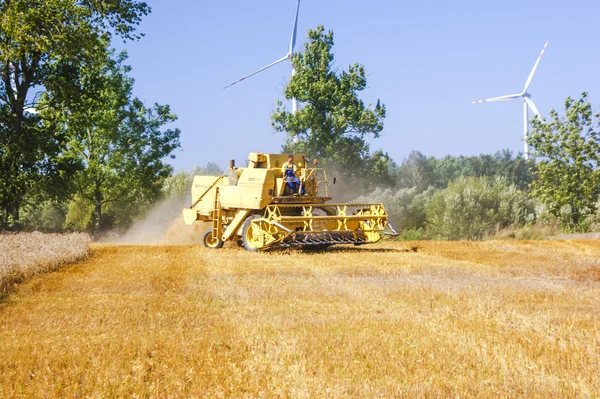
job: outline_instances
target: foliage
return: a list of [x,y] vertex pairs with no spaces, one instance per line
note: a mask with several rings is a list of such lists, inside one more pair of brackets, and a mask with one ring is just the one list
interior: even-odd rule
[[427,159],[428,168],[427,172],[431,173],[431,183],[439,188],[446,188],[449,183],[462,176],[465,177],[489,177],[500,176],[506,178],[509,183],[513,184],[522,190],[527,189],[532,180],[532,168],[533,162],[525,160],[520,153],[513,157],[512,151],[507,150],[503,150],[495,153],[494,155],[482,154],[478,156],[449,156],[439,159],[431,157]]
[[406,229],[402,231],[398,237],[399,240],[404,241],[418,241],[423,239],[425,235],[424,229],[421,227],[417,229]]
[[49,191],[50,198],[65,197],[69,191],[68,178],[77,168],[77,163],[62,151],[67,140],[64,131],[55,131],[40,123],[40,117],[30,107],[40,110],[35,97],[32,102],[30,91],[35,88],[43,89],[55,94],[63,89],[61,82],[69,81],[69,72],[86,59],[93,50],[109,39],[113,32],[125,39],[139,38],[134,31],[143,15],[149,14],[150,9],[145,3],[134,0],[126,0],[109,2],[94,0],[13,0],[0,2],[0,106],[0,206],[3,212],[0,218],[0,228],[10,220],[18,229],[19,210],[27,194]]
[[416,187],[396,189],[390,188],[384,189],[379,187],[369,194],[357,198],[354,202],[366,202],[383,203],[387,213],[393,226],[399,231],[410,229],[416,230],[425,226],[426,218],[426,207],[428,202],[433,196],[435,192],[433,188],[420,192]]
[[393,187],[394,185],[393,171],[396,166],[394,162],[387,152],[380,149],[372,153],[366,160],[365,175],[366,179],[361,180],[364,189],[371,191],[378,187]]
[[173,197],[179,197],[190,194],[194,176],[201,175],[211,175],[218,176],[224,173],[222,169],[216,163],[209,162],[203,167],[196,166],[190,172],[180,171],[166,178],[163,184],[162,190],[166,198]]
[[[127,57],[124,52],[113,58],[113,53],[96,51],[94,59],[79,65],[76,95],[67,98],[46,96],[43,100],[54,105],[45,112],[44,122],[66,133],[70,138],[66,152],[81,160],[84,168],[76,173],[73,179],[79,200],[93,207],[93,218],[87,228],[94,232],[111,227],[115,224],[125,225],[129,223],[160,195],[163,181],[171,172],[171,167],[162,162],[179,144],[179,130],[162,128],[177,119],[168,106],[156,104],[150,109],[132,95],[133,80],[127,75],[131,68],[124,64]],[[104,210],[112,211],[111,215],[103,215]],[[81,210],[83,204],[75,208]],[[77,221],[85,221],[80,216]],[[76,224],[77,228],[84,227]]]
[[67,212],[67,207],[62,201],[56,202],[47,200],[39,203],[40,204],[29,204],[23,208],[21,219],[22,226],[25,231],[39,231],[49,233],[55,233],[62,232]]
[[509,184],[505,178],[487,178],[461,177],[450,184],[447,188],[436,193],[427,205],[427,233],[432,238],[450,240],[466,239],[471,240],[479,239],[498,230],[513,226],[522,225],[533,216],[533,207],[525,194],[514,185]]
[[597,211],[597,203],[600,196],[600,135],[598,121],[599,115],[593,115],[591,105],[585,92],[578,101],[568,97],[565,102],[565,116],[561,118],[555,110],[550,110],[550,121],[539,119],[532,120],[533,132],[529,135],[528,142],[532,149],[532,153],[537,157],[536,179],[533,183],[532,195],[546,205],[549,212],[560,221],[563,228],[570,231],[587,231],[590,227],[591,218]]
[[433,172],[432,162],[427,157],[418,151],[412,151],[409,155],[395,171],[396,181],[398,187],[407,188],[415,188],[419,191],[423,191],[432,184],[434,179]]
[[48,199],[58,200],[67,197],[71,190],[69,179],[79,166],[77,161],[61,152],[67,140],[64,133],[58,133],[41,125],[39,116],[31,114],[25,114],[18,130],[11,123],[12,116],[0,99],[0,229],[9,228],[20,229],[21,210],[27,201],[31,203],[38,203]]
[[78,195],[75,195],[68,205],[67,213],[65,219],[64,226],[67,230],[72,231],[84,230],[92,224],[93,207],[91,203],[82,198]]
[[[272,125],[278,131],[288,133],[283,151],[294,153],[302,152],[318,159],[325,165],[349,176],[362,177],[369,161],[369,146],[365,139],[369,136],[377,138],[383,129],[383,120],[386,114],[386,107],[378,101],[373,109],[358,98],[358,93],[367,87],[365,68],[356,62],[349,66],[347,71],[336,72],[333,68],[334,57],[332,50],[334,43],[332,31],[325,32],[323,26],[319,26],[314,30],[308,30],[308,40],[304,46],[304,52],[294,54],[292,61],[295,71],[284,92],[286,99],[295,98],[303,104],[295,113],[288,112],[282,102],[278,100],[276,109],[272,115]],[[382,173],[380,161],[383,157],[381,153],[372,164],[376,169],[375,174]]]

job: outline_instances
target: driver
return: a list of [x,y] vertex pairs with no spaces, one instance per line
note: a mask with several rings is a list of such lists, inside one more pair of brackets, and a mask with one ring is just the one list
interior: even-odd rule
[[300,180],[296,176],[297,168],[293,161],[294,161],[294,157],[290,154],[288,157],[288,161],[283,164],[281,169],[282,171],[282,175],[283,179],[287,184],[290,188],[293,194],[298,194],[299,189],[301,188],[301,194],[304,195],[304,188],[301,184]]

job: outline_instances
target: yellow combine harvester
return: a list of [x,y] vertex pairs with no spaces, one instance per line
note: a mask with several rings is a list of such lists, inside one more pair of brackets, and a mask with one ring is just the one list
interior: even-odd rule
[[[206,231],[203,237],[204,246],[211,248],[221,248],[225,241],[240,241],[246,250],[252,251],[292,247],[304,247],[323,248],[336,244],[353,244],[358,245],[374,243],[386,236],[396,236],[396,232],[389,223],[383,204],[336,204],[330,203],[325,169],[311,167],[305,154],[293,154],[295,162],[292,170],[299,184],[288,184],[281,169],[288,160],[288,154],[267,154],[254,152],[249,155],[247,168],[236,168],[232,160],[227,175],[219,176],[194,176],[192,190],[192,206],[183,210],[184,222],[189,225],[199,222],[205,223]],[[389,226],[390,232],[383,232]]]

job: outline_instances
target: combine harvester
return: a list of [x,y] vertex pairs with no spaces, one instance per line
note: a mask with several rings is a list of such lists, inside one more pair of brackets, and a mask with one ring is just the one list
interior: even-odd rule
[[227,175],[219,176],[194,176],[192,190],[192,206],[183,210],[184,223],[190,225],[201,222],[205,225],[203,243],[207,248],[221,248],[225,241],[241,242],[246,250],[252,251],[278,249],[293,247],[322,249],[334,244],[349,244],[360,245],[374,243],[386,236],[394,236],[398,234],[390,224],[383,204],[330,204],[326,170],[310,166],[305,154],[293,154],[295,162],[295,175],[301,185],[295,189],[283,179],[282,167],[288,159],[288,154],[267,154],[254,152],[249,155],[247,168],[237,168],[232,160]]

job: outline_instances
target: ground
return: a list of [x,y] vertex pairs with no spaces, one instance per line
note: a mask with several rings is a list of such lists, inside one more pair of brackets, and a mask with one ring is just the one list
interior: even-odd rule
[[597,240],[432,242],[389,242],[365,247],[333,247],[321,254],[290,251],[271,253],[250,253],[234,247],[211,251],[198,246],[137,246],[95,245],[88,259],[24,283],[0,303],[0,397],[415,397],[596,397],[600,396],[600,244]]

